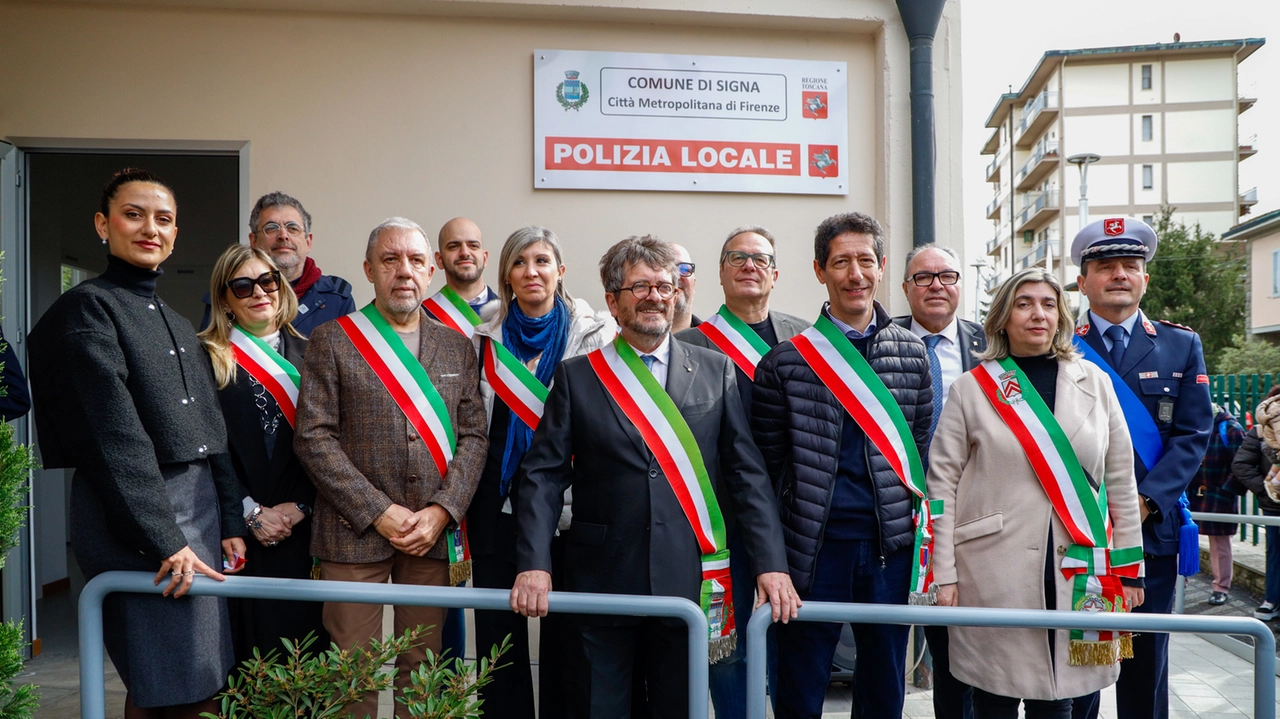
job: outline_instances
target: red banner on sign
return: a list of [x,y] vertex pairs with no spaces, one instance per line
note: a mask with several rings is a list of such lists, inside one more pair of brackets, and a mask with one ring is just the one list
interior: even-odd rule
[[581,138],[548,136],[545,140],[545,170],[560,170],[765,175],[781,175],[800,176],[803,162],[800,144],[785,143],[634,139],[630,138]]

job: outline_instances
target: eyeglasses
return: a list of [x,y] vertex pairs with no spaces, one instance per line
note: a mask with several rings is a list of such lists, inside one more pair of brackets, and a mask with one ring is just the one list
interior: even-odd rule
[[726,262],[733,267],[743,267],[749,259],[756,268],[764,270],[774,266],[776,260],[774,255],[763,253],[757,253],[751,254],[744,252],[735,250],[725,252],[722,257],[722,262]]
[[270,271],[255,278],[241,277],[230,280],[225,285],[236,297],[242,299],[252,297],[255,285],[261,287],[264,293],[275,293],[280,289],[281,275],[279,271]]
[[681,262],[676,264],[678,272],[681,277],[689,277],[694,274],[696,267],[695,263],[689,262]]
[[672,298],[676,291],[676,286],[668,282],[659,283],[655,285],[645,281],[639,281],[628,287],[622,287],[618,291],[631,291],[637,300],[642,300],[648,298],[655,290],[661,300],[668,300]]
[[261,233],[273,239],[279,236],[282,231],[295,238],[302,237],[305,233],[305,229],[300,225],[294,222],[287,222],[283,226],[274,222],[270,222],[262,227]]
[[940,283],[945,286],[949,286],[957,284],[960,278],[960,273],[956,271],[944,271],[942,272],[920,272],[913,274],[911,278],[913,283],[919,287],[927,287],[933,284],[934,278],[937,278]]

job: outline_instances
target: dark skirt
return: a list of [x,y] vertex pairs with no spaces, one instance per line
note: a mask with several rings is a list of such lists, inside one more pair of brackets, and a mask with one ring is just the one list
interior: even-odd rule
[[[222,597],[188,596],[177,599],[158,595],[110,594],[103,603],[104,645],[136,707],[145,708],[188,704],[211,698],[224,687],[233,663],[227,604]],[[219,507],[210,467],[206,461],[161,466],[175,518],[190,547],[205,564],[220,571],[222,557]],[[100,511],[80,514],[87,520],[72,525],[71,537],[73,550],[86,579],[110,570],[158,571],[159,566],[136,550],[120,542]],[[94,492],[95,479],[79,469],[73,477],[73,504],[97,503],[85,495]]]

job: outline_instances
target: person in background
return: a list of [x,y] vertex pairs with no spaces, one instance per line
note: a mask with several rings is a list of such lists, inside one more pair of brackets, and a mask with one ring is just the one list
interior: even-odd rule
[[[1244,430],[1234,417],[1223,408],[1215,404],[1214,427],[1206,453],[1199,469],[1187,491],[1191,511],[1233,514],[1238,512],[1239,484],[1232,476],[1231,470],[1234,457],[1244,438]],[[1238,528],[1236,524],[1203,521],[1198,523],[1200,534],[1208,537],[1211,569],[1213,577],[1208,603],[1215,606],[1225,604],[1233,576],[1232,539]]]
[[[493,319],[478,327],[473,340],[481,357],[480,391],[489,419],[489,447],[487,461],[467,516],[473,559],[474,587],[511,589],[516,575],[516,523],[513,504],[519,488],[518,469],[541,418],[542,402],[513,391],[512,380],[548,387],[560,362],[598,349],[614,339],[618,327],[606,311],[595,312],[584,299],[570,297],[562,280],[566,269],[557,235],[546,227],[528,226],[513,232],[506,241],[500,254],[500,310]],[[527,620],[511,611],[475,611],[476,652],[481,655],[511,634],[512,650],[502,658],[506,666],[493,673],[493,682],[479,691],[487,715],[531,719],[535,716]],[[538,716],[548,719],[567,716],[567,665],[572,656],[563,615],[551,614],[540,621]],[[571,497],[567,492],[557,534],[552,540],[553,588],[562,588],[564,551],[571,519]]]
[[[297,298],[268,253],[248,245],[231,245],[215,264],[210,283],[212,322],[199,336],[210,360],[228,433],[231,460],[246,495],[242,502],[244,522],[253,536],[244,554],[246,576],[306,579],[312,575],[311,516],[317,491],[293,452],[298,369],[302,364],[307,342],[289,323],[296,315]],[[281,639],[298,640],[315,633],[315,651],[328,647],[330,642],[322,622],[322,602],[238,598],[229,600],[237,664],[252,658],[255,647],[265,656],[273,648],[288,656]]]
[[[1123,611],[1142,604],[1142,537],[1131,445],[1119,402],[1104,371],[1082,359],[1072,343],[1073,319],[1055,275],[1041,268],[1031,268],[1015,274],[995,291],[984,327],[989,345],[981,365],[955,381],[932,441],[928,483],[930,497],[943,502],[943,515],[934,519],[934,572],[940,606],[1095,611]],[[1073,699],[1115,683],[1129,636],[1107,636],[1061,630],[953,627],[949,629],[950,668],[958,680],[973,687],[973,708],[976,719],[1018,719],[1020,703],[1028,719],[1068,719]],[[1092,558],[1100,548],[1107,552],[1109,571],[1066,574],[1073,561]],[[1044,456],[1048,461],[1033,463],[1029,456]]]
[[4,348],[0,354],[0,362],[3,366],[0,381],[5,389],[0,397],[0,421],[12,421],[26,415],[31,410],[31,401],[26,379],[17,355],[13,348],[0,332],[0,347]]
[[[298,298],[298,315],[291,324],[304,338],[316,327],[329,320],[344,316],[356,310],[351,285],[341,277],[324,274],[309,255],[313,247],[312,218],[300,201],[280,191],[274,191],[259,198],[251,211],[248,238],[250,245],[269,254]],[[208,327],[210,322],[210,295],[203,297],[206,307],[201,329]]]
[[695,265],[688,250],[680,244],[670,243],[675,254],[679,279],[672,330],[673,334],[699,325],[702,321],[692,314],[692,309],[696,286]]
[[[1280,516],[1280,501],[1267,487],[1269,477],[1273,477],[1280,462],[1276,447],[1263,439],[1264,426],[1270,426],[1270,422],[1258,418],[1271,419],[1280,408],[1280,385],[1275,385],[1271,389],[1255,411],[1257,422],[1245,435],[1231,465],[1231,471],[1233,478],[1255,495],[1258,505],[1264,516]],[[1264,600],[1253,613],[1255,617],[1264,621],[1270,621],[1280,616],[1280,527],[1266,526],[1265,566],[1266,570]],[[1271,428],[1271,435],[1275,437],[1275,429]]]
[[69,538],[77,561],[87,580],[109,570],[154,572],[156,585],[166,582],[161,595],[111,594],[103,603],[104,644],[126,688],[126,719],[197,719],[204,712],[217,712],[213,696],[224,687],[234,659],[225,598],[186,595],[197,573],[222,581],[221,562],[244,556],[246,529],[240,511],[242,495],[227,450],[227,436],[212,377],[192,325],[155,294],[160,265],[172,254],[177,233],[177,206],[172,189],[143,169],[128,168],[116,173],[104,188],[94,224],[108,251],[106,271],[60,295],[29,335],[31,379],[43,467],[73,469]]

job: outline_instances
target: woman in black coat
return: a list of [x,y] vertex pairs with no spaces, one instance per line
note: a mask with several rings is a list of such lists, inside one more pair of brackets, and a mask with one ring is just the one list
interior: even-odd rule
[[[1278,458],[1275,451],[1264,443],[1259,436],[1259,426],[1254,426],[1246,434],[1234,457],[1231,467],[1231,472],[1235,479],[1243,485],[1257,497],[1258,505],[1264,516],[1280,516],[1280,504],[1271,498],[1265,488],[1265,480]],[[1264,601],[1255,611],[1255,617],[1268,621],[1280,616],[1280,528],[1268,525],[1265,529],[1266,535],[1266,568]]]
[[[307,341],[289,323],[297,315],[297,298],[268,254],[247,245],[231,245],[216,262],[211,280],[211,322],[200,336],[210,360],[227,429],[234,469],[244,488],[243,517],[254,538],[246,550],[245,576],[305,579],[311,576],[310,516],[317,492],[293,452],[293,425],[299,375]],[[318,636],[312,650],[328,648],[329,638],[322,625],[322,603],[276,599],[232,599],[232,633],[237,661],[250,660],[256,647],[264,655],[274,648],[284,651],[280,638],[298,640],[313,632]]]
[[88,579],[111,569],[155,572],[156,584],[167,581],[162,595],[113,594],[104,601],[104,642],[127,690],[126,719],[195,717],[216,710],[212,698],[224,685],[233,660],[226,601],[216,597],[185,597],[197,572],[221,581],[221,558],[244,553],[246,531],[238,511],[241,496],[227,452],[226,431],[207,364],[201,358],[194,328],[155,294],[160,265],[174,250],[177,208],[172,191],[151,174],[131,168],[117,173],[104,189],[95,225],[109,252],[106,272],[62,294],[30,333],[30,371],[41,454],[45,468],[74,468],[71,502],[71,543],[79,566]]

